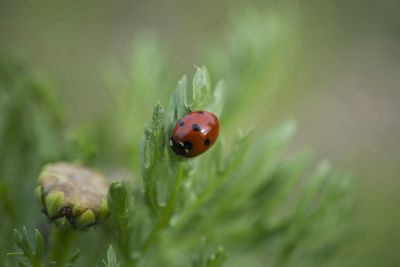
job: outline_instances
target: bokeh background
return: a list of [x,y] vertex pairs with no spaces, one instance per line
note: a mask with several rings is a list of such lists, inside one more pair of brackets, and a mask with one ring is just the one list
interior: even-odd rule
[[[227,122],[227,129],[253,127],[261,132],[289,119],[295,119],[298,124],[298,131],[291,145],[292,150],[311,147],[318,158],[330,158],[338,168],[353,173],[356,178],[353,193],[357,200],[355,221],[365,234],[360,245],[353,247],[354,266],[400,266],[399,244],[400,236],[399,183],[400,159],[400,35],[399,5],[394,1],[319,1],[315,0],[293,1],[242,1],[236,0],[206,1],[48,1],[28,1],[0,0],[0,50],[30,63],[33,68],[46,74],[58,90],[58,94],[66,110],[68,123],[72,125],[89,122],[101,109],[110,109],[108,91],[113,79],[108,74],[118,69],[122,77],[128,77],[132,58],[139,58],[134,47],[157,43],[157,48],[149,47],[149,54],[160,53],[170,69],[170,84],[160,85],[160,95],[169,90],[182,74],[193,72],[194,64],[208,66],[215,79],[225,78],[229,81],[235,81],[235,72],[230,70],[230,53],[237,53],[236,44],[252,46],[258,58],[252,58],[253,62],[259,62],[260,68],[244,69],[251,81],[253,73],[258,77],[253,89],[239,88],[250,93],[242,102],[249,112],[237,114],[237,120]],[[143,116],[149,118],[152,107],[143,108]],[[147,64],[143,72],[151,72],[158,67]],[[235,105],[227,107],[234,113]],[[148,54],[143,60],[152,60]]]

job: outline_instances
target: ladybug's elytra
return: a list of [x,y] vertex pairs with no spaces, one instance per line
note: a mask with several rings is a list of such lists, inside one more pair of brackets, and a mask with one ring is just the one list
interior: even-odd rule
[[217,117],[213,113],[205,111],[195,111],[187,114],[177,122],[169,142],[172,149],[178,155],[189,158],[197,156],[208,150],[215,142],[219,134],[219,122]]

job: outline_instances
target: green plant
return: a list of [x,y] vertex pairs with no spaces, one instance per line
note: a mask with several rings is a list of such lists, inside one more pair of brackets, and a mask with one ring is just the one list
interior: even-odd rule
[[[325,266],[339,257],[344,247],[348,216],[351,206],[351,197],[347,194],[350,177],[334,170],[325,160],[315,167],[309,152],[290,153],[284,148],[295,129],[295,124],[290,121],[263,134],[240,128],[240,118],[245,117],[250,102],[256,100],[259,82],[263,81],[262,73],[251,76],[261,62],[256,55],[263,56],[263,49],[254,49],[252,40],[229,50],[225,55],[232,63],[226,75],[227,81],[212,82],[212,74],[220,73],[223,68],[218,64],[211,64],[211,75],[205,67],[197,67],[191,85],[185,75],[179,80],[175,90],[171,92],[174,71],[154,39],[148,37],[141,40],[134,50],[135,59],[131,66],[129,79],[108,75],[110,107],[104,107],[91,122],[70,126],[66,122],[62,106],[50,85],[40,76],[6,57],[1,58],[0,64],[0,175],[1,211],[5,219],[0,221],[0,233],[5,237],[0,244],[7,251],[14,249],[7,240],[13,228],[29,225],[28,229],[39,228],[43,236],[35,229],[35,246],[29,245],[27,231],[15,231],[14,239],[19,252],[8,254],[21,266],[44,266],[48,264],[82,266],[181,266],[206,267],[229,266]],[[60,160],[77,161],[84,165],[97,167],[113,178],[108,191],[110,219],[96,228],[85,232],[60,232],[58,228],[50,229],[46,221],[39,216],[40,210],[25,207],[33,202],[36,179],[41,168],[46,163]],[[177,156],[168,148],[169,133],[177,120],[191,109],[207,109],[221,116],[221,137],[212,149],[202,156],[188,160]],[[80,252],[71,253],[64,242],[69,243],[71,248],[79,248]],[[251,92],[251,98],[243,100],[247,87]],[[256,53],[249,61],[246,55],[246,51]],[[262,65],[263,71],[272,65]],[[107,73],[121,73],[114,70]]]
[[[19,230],[15,229],[13,234],[15,243],[22,252],[8,253],[6,254],[13,258],[18,264],[18,266],[24,267],[26,266],[39,267],[54,266],[58,264],[54,261],[44,262],[45,254],[45,243],[42,235],[39,230],[35,229],[34,234],[34,245],[31,245],[29,240],[28,233],[25,227],[22,228],[22,234]],[[76,250],[68,259],[65,266],[73,266],[74,262],[79,258],[80,250]]]
[[107,251],[107,259],[105,260],[103,260],[104,267],[119,267],[120,265],[117,260],[116,255],[114,248],[110,245]]

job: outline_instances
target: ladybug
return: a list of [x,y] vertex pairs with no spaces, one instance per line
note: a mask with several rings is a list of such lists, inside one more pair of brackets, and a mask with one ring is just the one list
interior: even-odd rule
[[169,142],[170,146],[175,153],[181,156],[188,158],[197,156],[208,150],[216,141],[219,134],[219,120],[213,113],[205,111],[194,111],[185,115],[185,116],[178,120],[173,131]]

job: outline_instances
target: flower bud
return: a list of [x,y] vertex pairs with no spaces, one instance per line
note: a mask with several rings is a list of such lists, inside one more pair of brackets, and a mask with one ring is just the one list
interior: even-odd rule
[[63,228],[85,229],[96,224],[107,217],[109,213],[107,202],[108,181],[101,173],[84,167],[79,165],[67,163],[55,163],[46,165],[41,172],[35,192],[36,197],[38,201],[43,208],[43,211],[53,223]]

